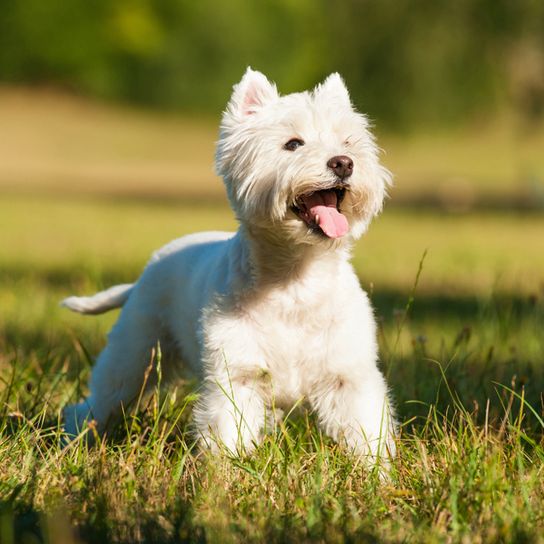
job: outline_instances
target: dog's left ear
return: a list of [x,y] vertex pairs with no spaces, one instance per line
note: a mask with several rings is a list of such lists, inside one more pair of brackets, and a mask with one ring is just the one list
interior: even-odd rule
[[227,108],[227,112],[237,117],[242,117],[253,114],[261,107],[267,103],[278,98],[276,86],[267,79],[265,75],[248,67],[242,79],[234,88],[232,96]]
[[341,76],[337,73],[332,73],[320,84],[315,87],[314,91],[314,95],[317,100],[322,99],[330,103],[332,102],[344,106],[351,108],[351,102],[347,88]]

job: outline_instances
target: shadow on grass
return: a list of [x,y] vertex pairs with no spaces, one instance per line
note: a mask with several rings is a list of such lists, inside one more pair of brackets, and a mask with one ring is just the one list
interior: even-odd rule
[[[411,319],[420,320],[430,318],[438,318],[437,329],[441,319],[473,320],[498,319],[508,318],[523,319],[529,316],[533,317],[536,313],[540,313],[540,317],[544,323],[544,292],[528,296],[505,292],[495,293],[491,298],[461,293],[429,292],[417,292],[410,308]],[[385,320],[392,320],[396,312],[405,310],[410,293],[405,291],[389,289],[382,289],[372,293],[371,298],[377,314],[381,318]]]
[[118,266],[97,271],[91,263],[68,264],[64,266],[52,266],[44,265],[40,267],[31,269],[25,264],[4,264],[0,270],[0,282],[5,285],[12,285],[16,287],[20,285],[29,285],[38,286],[43,289],[56,290],[64,290],[67,296],[73,293],[73,290],[92,284],[96,285],[98,289],[108,287],[115,284],[135,281],[142,272],[145,262],[141,266],[127,265],[122,267]]
[[110,515],[112,506],[109,500],[98,493],[89,497],[88,505],[89,509],[79,520],[73,520],[67,516],[60,501],[56,508],[49,505],[45,514],[31,506],[32,499],[27,500],[16,497],[23,485],[17,487],[11,497],[0,502],[0,542],[8,544],[48,543],[77,544],[83,542],[93,544],[112,542],[129,544],[135,542],[172,544],[182,542],[206,542],[205,529],[195,522],[192,505],[176,497],[166,506],[162,516],[150,515],[142,506],[142,511],[134,513],[138,520],[137,535],[134,528],[130,526],[129,519],[126,524],[113,522]]
[[[543,415],[542,384],[544,380],[544,297],[502,293],[493,295],[490,299],[435,293],[417,294],[412,304],[407,308],[407,294],[393,291],[379,291],[372,296],[379,322],[380,350],[384,370],[393,393],[400,419],[405,420],[420,416],[424,421],[432,404],[442,413],[451,412],[452,407],[467,409],[478,423],[502,421],[506,414],[510,417],[520,409],[519,394],[538,414]],[[532,428],[540,437],[544,431],[543,427],[531,413],[526,414],[528,429]],[[524,412],[530,412],[525,405]]]

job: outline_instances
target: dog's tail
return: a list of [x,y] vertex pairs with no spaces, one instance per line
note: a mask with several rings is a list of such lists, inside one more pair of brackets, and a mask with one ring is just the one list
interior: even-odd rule
[[135,284],[121,284],[112,287],[88,297],[71,296],[61,301],[60,305],[78,313],[87,314],[100,314],[116,308],[122,307],[128,299]]

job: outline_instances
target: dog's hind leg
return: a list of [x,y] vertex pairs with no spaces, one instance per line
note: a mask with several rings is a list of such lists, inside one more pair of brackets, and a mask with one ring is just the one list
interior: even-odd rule
[[94,419],[99,434],[103,433],[109,425],[115,422],[123,411],[131,406],[142,394],[156,383],[156,371],[152,357],[153,350],[159,339],[160,331],[154,315],[146,311],[143,305],[138,305],[137,297],[133,297],[125,307],[118,321],[108,336],[108,343],[98,358],[90,379],[90,396],[80,404],[66,407],[64,414],[65,433],[72,438],[80,433],[86,423]]

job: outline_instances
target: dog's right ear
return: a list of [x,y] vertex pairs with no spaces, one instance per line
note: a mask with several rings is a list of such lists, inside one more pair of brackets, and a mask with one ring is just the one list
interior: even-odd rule
[[255,71],[248,67],[242,79],[234,88],[232,96],[227,108],[228,113],[238,118],[242,118],[248,115],[254,114],[261,107],[267,103],[278,98],[276,86],[267,79],[261,72]]
[[351,103],[348,90],[341,76],[337,73],[332,73],[320,84],[315,87],[314,92],[315,98],[323,100],[327,103],[334,103],[351,109]]

